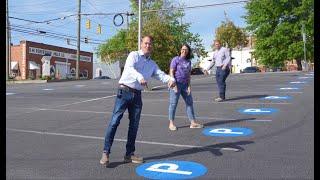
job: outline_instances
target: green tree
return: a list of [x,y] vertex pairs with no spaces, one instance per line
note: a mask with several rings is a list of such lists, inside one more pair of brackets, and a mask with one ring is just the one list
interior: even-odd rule
[[[143,0],[143,6],[142,23],[143,21],[142,35],[149,34],[154,37],[154,43],[152,57],[157,63],[161,69],[167,72],[169,71],[170,60],[180,52],[180,46],[184,43],[188,43],[197,55],[206,55],[202,42],[198,34],[194,34],[189,31],[190,23],[182,23],[178,20],[184,16],[184,12],[181,10],[173,9],[169,11],[156,11],[158,10],[172,7],[172,2],[170,1]],[[137,50],[138,38],[138,6],[136,0],[131,0],[131,8],[135,16],[131,20],[130,26],[129,30],[122,30],[103,44],[99,46],[97,53],[101,58],[102,61],[109,62],[113,62],[118,60],[125,61],[128,52],[130,51]]]
[[262,64],[273,67],[283,66],[285,60],[296,59],[298,63],[299,70],[301,70],[301,61],[304,57],[302,33],[302,25],[305,24],[305,31],[307,35],[307,59],[312,62],[314,58],[313,55],[314,49],[313,45],[314,39],[314,34],[313,30],[314,24],[313,22],[314,18],[314,4],[313,0],[251,0],[246,4],[247,14],[245,18],[248,24],[247,29],[255,34],[256,40],[254,55],[257,60]]
[[108,64],[114,63],[116,61],[120,59],[125,59],[127,55],[127,45],[126,40],[127,42],[126,35],[127,31],[125,30],[121,30],[112,38],[107,40],[105,44],[101,44],[98,48],[98,54],[100,57],[102,62],[106,62]]
[[[229,20],[225,21],[222,21],[222,24],[217,28],[215,33],[216,35],[216,39],[220,40],[222,45],[225,46],[227,46],[231,49],[236,47],[237,46],[246,46],[248,43],[247,36],[244,29],[235,26],[233,22]],[[212,47],[214,50],[213,44]]]

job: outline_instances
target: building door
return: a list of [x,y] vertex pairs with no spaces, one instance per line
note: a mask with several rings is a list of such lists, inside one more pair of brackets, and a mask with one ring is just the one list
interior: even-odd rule
[[70,64],[66,64],[68,65],[64,64],[56,63],[55,66],[56,72],[59,78],[64,78],[62,79],[66,78],[67,73],[68,73],[70,68]]

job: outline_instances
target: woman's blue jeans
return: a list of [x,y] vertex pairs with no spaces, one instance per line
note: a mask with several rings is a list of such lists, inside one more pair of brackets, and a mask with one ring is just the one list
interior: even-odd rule
[[104,147],[104,151],[106,154],[110,154],[110,150],[113,143],[115,134],[118,126],[119,125],[125,111],[128,109],[129,119],[129,125],[127,138],[126,149],[126,156],[128,156],[133,155],[133,154],[135,150],[135,142],[138,129],[139,125],[140,117],[142,108],[142,104],[141,93],[140,91],[133,93],[135,92],[130,92],[122,89],[118,89],[117,95],[111,120],[106,130]]
[[186,105],[186,110],[189,121],[195,120],[195,117],[193,105],[193,100],[191,92],[188,96],[187,90],[188,86],[188,84],[186,83],[180,83],[178,82],[176,83],[177,87],[177,92],[176,92],[171,88],[170,87],[169,94],[170,92],[169,110],[169,120],[172,120],[172,122],[175,118],[175,114],[178,103],[178,101],[181,93]]

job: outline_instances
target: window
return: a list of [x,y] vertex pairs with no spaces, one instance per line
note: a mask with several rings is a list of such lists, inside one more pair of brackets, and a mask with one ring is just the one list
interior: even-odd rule
[[50,76],[54,76],[55,74],[55,69],[54,65],[51,65],[50,68]]
[[84,70],[80,73],[80,77],[87,78],[88,78],[88,70],[84,69],[86,70]]

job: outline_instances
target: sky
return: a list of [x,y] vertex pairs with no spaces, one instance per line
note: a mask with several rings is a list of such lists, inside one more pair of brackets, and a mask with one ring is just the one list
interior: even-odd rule
[[[77,14],[78,8],[78,0],[8,0],[11,31],[11,43],[18,44],[22,40],[27,40],[69,48],[76,49],[76,41],[71,40],[68,46],[66,36],[77,38],[77,16],[71,16]],[[211,52],[211,45],[215,35],[215,29],[221,25],[221,22],[226,20],[226,17],[239,27],[246,27],[244,16],[246,12],[244,7],[246,3],[234,3],[236,4],[223,5],[189,9],[185,9],[185,15],[182,19],[182,23],[191,23],[190,32],[199,34],[206,50]],[[106,16],[81,16],[81,38],[87,37],[91,43],[81,43],[81,51],[95,52],[99,44],[110,38],[123,28],[127,28],[126,23],[126,16],[124,16],[124,24],[118,27],[113,25],[114,14]],[[81,13],[110,13],[131,12],[129,0],[81,0]],[[175,2],[189,6],[199,6],[240,1],[238,0],[174,0]],[[38,23],[21,20],[20,19],[42,22],[48,20],[55,19],[59,19],[48,23]],[[85,23],[88,18],[91,22],[91,29],[85,29]],[[97,35],[96,30],[99,23],[102,28],[102,33]],[[115,21],[120,23],[120,17],[118,16]],[[47,35],[40,34],[39,31],[46,32]],[[94,61],[98,60],[94,55]],[[70,16],[65,18],[65,16]]]

